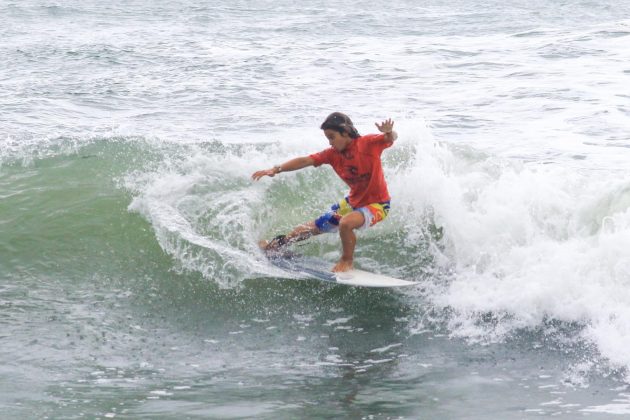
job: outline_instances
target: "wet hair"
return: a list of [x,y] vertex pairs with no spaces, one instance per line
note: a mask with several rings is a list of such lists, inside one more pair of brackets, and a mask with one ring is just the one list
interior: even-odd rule
[[338,132],[341,134],[346,133],[353,139],[360,137],[360,136],[357,130],[354,126],[351,120],[347,115],[340,112],[334,112],[329,115],[321,125],[320,128],[323,130],[330,129]]

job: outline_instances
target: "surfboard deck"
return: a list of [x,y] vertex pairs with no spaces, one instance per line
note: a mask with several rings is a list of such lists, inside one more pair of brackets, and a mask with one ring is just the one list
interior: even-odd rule
[[322,259],[305,256],[288,251],[279,252],[277,251],[271,251],[265,253],[271,264],[288,272],[305,277],[338,284],[361,287],[378,287],[383,288],[412,286],[418,284],[415,282],[399,279],[358,269],[354,269],[346,272],[336,273],[330,271],[331,263]]

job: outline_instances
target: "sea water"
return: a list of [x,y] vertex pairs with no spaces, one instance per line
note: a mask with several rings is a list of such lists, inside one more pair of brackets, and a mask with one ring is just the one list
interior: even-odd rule
[[[502,418],[623,418],[630,415],[630,131],[630,3],[623,1],[341,1],[335,2],[243,1],[0,1],[0,401],[1,418]],[[361,133],[376,132],[374,123],[392,117],[400,139],[382,155],[393,208],[387,221],[359,234],[355,265],[419,283],[412,291],[360,289],[293,279],[268,264],[255,243],[317,216],[348,190],[325,166],[251,182],[251,173],[328,147],[319,125],[332,110],[349,113]],[[297,250],[335,263],[341,249],[337,236],[318,236]]]

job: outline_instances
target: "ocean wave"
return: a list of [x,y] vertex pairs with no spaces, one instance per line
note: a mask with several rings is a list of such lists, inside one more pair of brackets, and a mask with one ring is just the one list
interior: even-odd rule
[[[630,340],[630,261],[625,253],[630,246],[630,183],[614,173],[576,169],[561,165],[509,160],[469,148],[437,143],[424,123],[408,123],[399,144],[384,154],[385,171],[393,198],[391,214],[386,223],[359,235],[357,265],[421,282],[420,302],[436,309],[451,334],[475,341],[492,342],[544,326],[550,319],[579,327],[572,338],[595,347],[597,356],[622,369],[630,365],[626,350]],[[311,219],[345,193],[345,187],[328,169],[308,169],[253,183],[249,175],[256,170],[323,147],[320,137],[276,137],[275,142],[226,145],[215,141],[184,144],[135,138],[99,138],[89,141],[59,140],[31,158],[27,165],[14,159],[0,168],[4,197],[3,226],[14,226],[3,236],[16,260],[37,250],[44,255],[55,248],[53,263],[77,261],[104,252],[129,261],[143,261],[145,249],[158,247],[173,269],[183,273],[197,273],[223,287],[239,287],[245,279],[285,275],[268,265],[256,246],[258,239],[269,237]],[[334,259],[340,250],[336,235],[323,235],[308,242],[299,251]],[[28,236],[43,239],[34,243],[16,239]],[[142,242],[129,247],[128,240],[141,236]],[[76,245],[54,247],[59,243]]]

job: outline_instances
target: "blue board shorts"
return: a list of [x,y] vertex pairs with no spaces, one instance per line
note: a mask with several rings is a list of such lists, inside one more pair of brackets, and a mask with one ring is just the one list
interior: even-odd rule
[[387,217],[390,207],[390,202],[375,203],[365,206],[357,208],[353,208],[348,201],[348,196],[339,202],[331,206],[330,210],[315,220],[315,224],[320,231],[326,233],[338,231],[339,222],[342,217],[354,211],[358,211],[363,214],[365,222],[360,228],[361,229],[373,226]]

